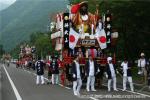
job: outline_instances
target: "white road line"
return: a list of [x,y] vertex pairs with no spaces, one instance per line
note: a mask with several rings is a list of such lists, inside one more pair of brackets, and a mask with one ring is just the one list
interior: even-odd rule
[[3,66],[3,67],[5,71],[10,83],[12,87],[14,92],[17,99],[18,100],[22,100],[22,99],[18,91],[11,78],[10,77],[10,76],[6,69],[4,65]]
[[95,97],[90,97],[90,99],[95,100],[100,100],[95,98],[93,98]]
[[[67,89],[70,90],[72,88],[62,85],[63,84],[58,84],[58,85]],[[95,100],[100,100],[93,97],[89,97],[90,99]],[[33,72],[30,72],[30,73],[34,75],[35,76],[37,75]],[[43,78],[48,81],[49,81],[49,79],[45,77]],[[25,70],[25,71],[29,73],[29,72],[30,71]]]
[[67,87],[61,84],[58,84],[58,85],[67,89],[72,89],[69,87]]
[[[58,84],[58,85],[67,89],[72,89],[69,87],[67,87],[61,84]],[[25,70],[23,71],[25,71],[36,76],[36,74],[32,72]],[[48,81],[49,81],[49,79],[45,77],[43,78]]]
[[[133,93],[134,94],[138,94],[146,97],[150,97],[150,95],[143,94],[138,92],[134,92],[126,90],[126,92]],[[71,89],[72,88],[64,86],[61,84],[58,85],[67,89]],[[95,100],[99,100],[99,99],[92,97],[90,97],[90,99]],[[45,80],[49,80],[45,77],[44,78]],[[124,89],[118,88],[119,90],[123,90]],[[33,73],[31,74],[35,75],[37,74]],[[104,86],[108,86],[103,84],[102,84]],[[28,71],[28,73],[29,73],[29,72]],[[30,71],[30,73],[31,73],[31,72]]]
[[69,87],[64,87],[67,89],[72,89]]
[[44,77],[45,80],[50,81],[48,79]]
[[[146,97],[150,97],[150,95],[143,94],[138,92],[134,92],[127,90],[125,91],[127,92],[135,94],[138,94]],[[118,88],[116,89],[122,90],[124,89]],[[103,86],[107,86],[108,85],[102,84]]]

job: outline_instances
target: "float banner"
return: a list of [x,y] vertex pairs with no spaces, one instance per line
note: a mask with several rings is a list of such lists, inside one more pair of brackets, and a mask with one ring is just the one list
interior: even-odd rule
[[69,36],[70,26],[69,13],[64,13],[63,16],[64,21],[63,22],[63,26],[64,40],[64,47],[65,49],[69,49]]
[[105,16],[105,30],[107,42],[107,47],[110,47],[111,45],[111,39],[112,27],[112,23],[111,18],[112,20],[111,16],[112,17],[110,12],[108,12]]

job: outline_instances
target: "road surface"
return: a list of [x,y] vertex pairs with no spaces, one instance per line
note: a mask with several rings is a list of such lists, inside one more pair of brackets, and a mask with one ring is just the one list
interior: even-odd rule
[[[81,96],[79,97],[73,95],[73,92],[71,87],[64,87],[60,85],[62,84],[56,85],[50,85],[52,84],[46,85],[48,84],[42,85],[36,85],[35,82],[36,76],[35,72],[31,70],[31,71],[18,68],[17,67],[16,69],[14,64],[10,64],[10,65],[8,68],[6,65],[2,64],[0,64],[0,100],[101,100],[99,99],[108,100],[114,100],[122,98],[124,100],[130,99],[131,100],[149,100],[150,96],[150,95],[142,93],[133,92],[129,91],[121,91],[121,90],[114,92],[116,91],[107,92],[107,88],[105,86],[95,92],[86,92],[85,87],[84,85],[82,89],[81,90]],[[45,77],[45,81],[47,81],[47,78]],[[48,73],[44,73],[46,74]],[[46,76],[48,75],[44,75]],[[106,85],[105,83],[104,85]]]

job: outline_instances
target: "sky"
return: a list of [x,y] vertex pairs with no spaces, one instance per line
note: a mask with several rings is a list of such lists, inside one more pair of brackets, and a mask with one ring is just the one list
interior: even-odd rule
[[0,0],[0,3],[11,4],[15,2],[17,0]]

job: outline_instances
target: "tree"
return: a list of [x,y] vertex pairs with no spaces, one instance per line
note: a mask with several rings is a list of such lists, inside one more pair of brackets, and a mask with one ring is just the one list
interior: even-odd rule
[[41,57],[45,57],[50,51],[51,46],[50,43],[50,38],[47,36],[43,35],[43,36],[38,37],[35,42],[36,50],[37,50],[37,54],[43,56]]
[[0,43],[0,58],[4,53],[3,44],[2,46]]

